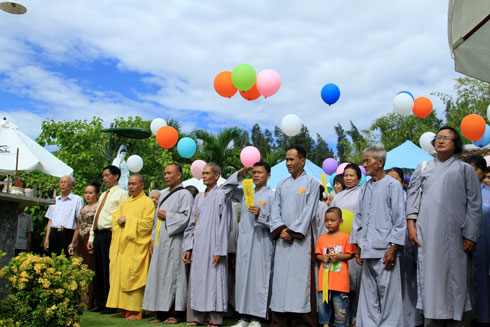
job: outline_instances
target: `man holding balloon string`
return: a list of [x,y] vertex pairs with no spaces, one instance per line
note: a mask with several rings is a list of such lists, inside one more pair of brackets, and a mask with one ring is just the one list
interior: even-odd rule
[[[235,308],[241,315],[241,320],[233,327],[261,327],[259,320],[268,318],[268,310],[273,249],[273,244],[270,238],[270,231],[269,226],[272,203],[274,199],[274,192],[267,186],[267,182],[270,177],[270,165],[262,161],[252,162],[260,158],[260,153],[255,149],[259,156],[244,156],[242,151],[241,159],[245,167],[235,173],[223,184],[222,189],[226,196],[233,201],[241,202],[241,218],[239,224],[239,229],[236,262]],[[252,170],[252,179],[255,186],[255,193],[251,184],[247,185],[245,177]],[[237,188],[243,181],[243,189]]]

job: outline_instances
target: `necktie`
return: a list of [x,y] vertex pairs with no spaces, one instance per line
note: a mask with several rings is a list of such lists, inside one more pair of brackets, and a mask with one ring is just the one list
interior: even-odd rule
[[107,199],[108,195],[110,191],[110,189],[109,188],[106,192],[106,193],[100,206],[97,211],[96,216],[94,220],[93,229],[95,231],[97,229],[99,217],[102,210]]

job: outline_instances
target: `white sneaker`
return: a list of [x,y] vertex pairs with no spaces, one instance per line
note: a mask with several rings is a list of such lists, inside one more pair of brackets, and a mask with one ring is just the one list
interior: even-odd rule
[[261,325],[259,321],[255,321],[255,320],[251,322],[248,327],[261,327]]
[[[236,324],[231,327],[245,327],[249,326],[249,322],[247,322],[243,320],[239,320],[237,324]],[[260,327],[260,324],[259,325]]]

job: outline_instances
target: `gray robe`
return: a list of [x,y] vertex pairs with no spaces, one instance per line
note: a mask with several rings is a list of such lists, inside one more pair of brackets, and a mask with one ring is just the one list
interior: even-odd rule
[[[228,243],[232,212],[231,203],[216,185],[207,195],[203,193],[196,196],[188,226],[185,231],[183,247],[184,251],[192,250],[192,262],[190,274],[191,283],[190,302],[191,309],[202,312],[227,312],[227,265]],[[217,264],[212,266],[213,256],[223,256],[222,260]]]
[[245,314],[263,318],[267,318],[273,249],[273,244],[270,237],[270,230],[269,226],[271,209],[274,197],[274,192],[266,185],[254,194],[254,205],[259,206],[260,210],[258,218],[249,212],[243,194],[243,189],[238,188],[241,182],[244,178],[235,173],[223,184],[222,189],[226,196],[232,200],[241,202],[241,213],[239,227],[236,263],[235,308],[240,314]]
[[428,162],[422,173],[420,163],[412,177],[408,188],[407,207],[406,211],[408,219],[416,219],[418,241],[423,245],[418,252],[418,297],[417,308],[422,309],[425,317],[429,319],[444,319],[461,320],[463,312],[471,310],[469,291],[467,284],[468,255],[463,251],[463,237],[475,242],[479,239],[482,210],[481,194],[479,181],[474,170],[471,166],[452,157],[443,162],[436,158]]
[[[182,260],[183,250],[182,252],[183,233],[189,222],[193,200],[192,196],[187,190],[183,189],[174,193],[167,199],[160,206],[155,212],[155,221],[152,232],[152,242],[157,238],[156,233],[158,219],[158,210],[166,210],[166,220],[162,222],[158,237],[158,245],[155,244],[152,258],[150,264],[142,308],[151,311],[169,311],[175,300],[175,311],[185,311],[187,299],[187,282],[184,262]],[[170,193],[169,188],[162,192],[158,204]]]
[[279,312],[308,313],[312,311],[310,303],[310,282],[312,231],[319,200],[319,182],[313,178],[308,176],[304,172],[296,179],[289,177],[279,182],[276,189],[271,218],[271,229],[273,233],[284,226],[290,229],[294,234],[294,241],[291,245],[278,237],[274,257],[272,290],[270,307],[272,311]]

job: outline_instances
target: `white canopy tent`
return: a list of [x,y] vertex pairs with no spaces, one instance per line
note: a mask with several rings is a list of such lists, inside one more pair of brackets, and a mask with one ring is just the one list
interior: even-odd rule
[[6,119],[0,120],[0,174],[15,174],[17,155],[17,149],[19,150],[18,167],[18,171],[25,171],[29,172],[34,170],[38,170],[51,176],[62,177],[68,175],[73,176],[73,169],[60,160],[40,145],[20,131],[16,125]]
[[486,0],[450,0],[448,14],[448,38],[450,49],[454,59],[455,65],[455,70],[466,75],[477,78],[483,81],[490,82],[490,1]]
[[[207,187],[203,184],[203,180],[201,179],[199,180],[195,178],[190,178],[192,179],[187,180],[181,183],[185,186],[184,187],[191,185],[196,187],[199,191],[200,192],[204,192],[206,188]],[[222,185],[226,180],[222,177],[220,175],[220,177],[217,183],[218,186]]]

